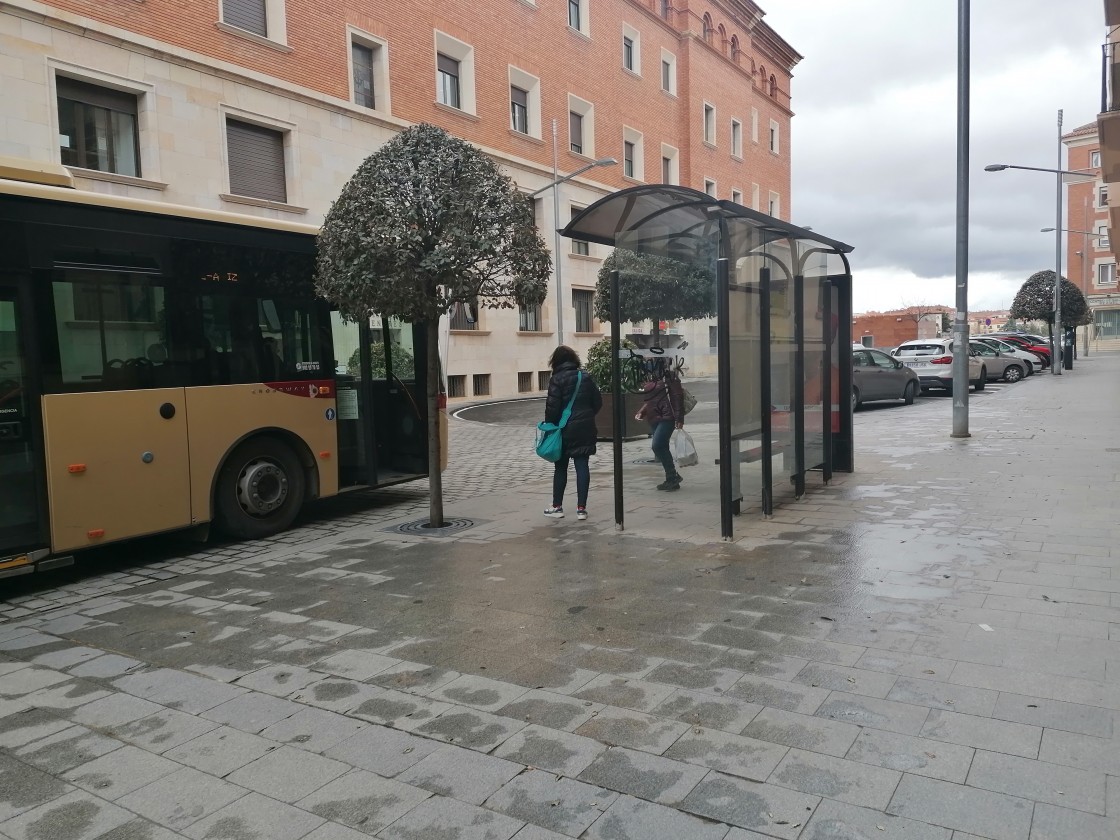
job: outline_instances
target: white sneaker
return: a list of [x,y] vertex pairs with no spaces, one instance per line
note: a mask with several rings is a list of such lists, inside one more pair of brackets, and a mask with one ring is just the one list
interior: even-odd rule
[[582,508],[577,508],[577,519],[582,521],[587,519],[588,515],[586,509]]
[[549,507],[544,510],[543,513],[546,517],[557,519],[564,518],[564,512],[562,507]]

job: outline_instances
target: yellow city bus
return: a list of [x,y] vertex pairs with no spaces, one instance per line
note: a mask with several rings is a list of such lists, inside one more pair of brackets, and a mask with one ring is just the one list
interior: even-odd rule
[[422,326],[375,318],[366,323],[346,322],[314,293],[315,226],[101,194],[70,188],[68,171],[44,165],[33,171],[0,160],[0,543],[0,577],[71,563],[75,551],[129,538],[213,524],[227,535],[242,540],[270,536],[290,526],[304,502],[357,488],[384,486],[427,476],[426,345]]

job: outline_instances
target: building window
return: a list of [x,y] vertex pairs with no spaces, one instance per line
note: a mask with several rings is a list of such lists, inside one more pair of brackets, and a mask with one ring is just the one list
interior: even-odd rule
[[742,123],[734,118],[731,122],[731,154],[736,157],[742,157],[743,153],[742,148]]
[[435,31],[437,102],[473,115],[476,111],[474,49],[468,44],[442,32]]
[[637,75],[641,75],[641,37],[638,30],[626,24],[623,24],[623,68]]
[[518,372],[518,393],[527,393],[533,391],[533,374],[532,370],[527,372]]
[[730,41],[731,57],[734,63],[738,64],[741,52],[739,41],[737,35],[732,35]]
[[718,349],[718,326],[713,325],[709,325],[708,330],[709,348],[714,349]]
[[587,290],[573,290],[572,297],[573,306],[575,311],[575,332],[580,333],[591,333],[593,324],[593,304],[594,292]]
[[519,306],[519,330],[525,332],[538,332],[542,330],[541,313],[541,308],[539,304],[534,306]]
[[717,185],[715,181],[710,179],[704,179],[704,192],[711,197],[716,197],[717,191]]
[[1090,152],[1090,168],[1100,168],[1101,164],[1101,154],[1099,150]]
[[737,189],[733,189],[731,192],[731,202],[742,205],[742,201],[743,195],[741,191]]
[[568,25],[573,29],[585,35],[589,35],[589,28],[587,0],[568,0]]
[[583,119],[582,115],[572,111],[569,115],[570,148],[572,152],[583,154]]
[[137,99],[135,95],[58,76],[56,80],[61,161],[65,165],[136,177],[140,176],[139,141],[137,122]]
[[1102,249],[1106,249],[1110,247],[1109,229],[1109,225],[1100,225],[1097,229],[1096,247]]
[[623,164],[625,176],[637,180],[644,180],[644,146],[643,135],[639,132],[624,126],[623,131]]
[[472,378],[473,396],[485,396],[490,395],[491,391],[490,386],[490,373],[474,374]]
[[222,21],[227,24],[263,37],[268,37],[266,0],[222,0]]
[[629,36],[623,36],[623,66],[626,70],[633,71],[634,67],[634,42]]
[[1097,286],[1111,286],[1116,285],[1116,267],[1115,263],[1099,264],[1098,269]]
[[780,153],[780,148],[779,125],[777,121],[771,119],[770,123],[769,138],[769,148],[772,153]]
[[704,102],[703,109],[703,138],[706,143],[715,144],[715,132],[716,116],[714,106]]
[[550,383],[551,375],[551,370],[543,370],[537,372],[537,391],[547,391]]
[[230,193],[278,202],[287,202],[285,158],[285,140],[283,132],[227,117],[226,127]]
[[778,193],[772,191],[769,193],[768,206],[768,214],[775,218],[780,218],[780,197]]
[[702,19],[702,32],[704,41],[709,44],[712,44],[714,35],[712,20],[709,14],[705,13]]
[[442,54],[437,54],[437,67],[438,75],[437,79],[438,91],[437,96],[440,103],[457,109],[461,109],[460,63],[449,56]]
[[759,111],[755,108],[751,108],[751,139],[753,143],[759,143]]
[[594,158],[594,107],[591,103],[569,94],[569,136],[570,148],[572,152]]
[[1098,207],[1108,207],[1108,185],[1102,185],[1098,187]]
[[456,302],[452,307],[450,313],[450,330],[473,331],[478,330],[478,307],[477,300],[470,303]]
[[660,0],[660,9],[662,18],[669,19],[672,9],[671,0]]
[[[590,256],[590,243],[583,240],[571,239],[571,253],[575,255]],[[570,218],[574,218],[583,208],[572,205]]]
[[675,95],[676,93],[676,57],[672,54],[662,49],[661,60],[661,89],[666,92]]
[[372,109],[376,108],[374,77],[374,51],[371,47],[355,42],[351,42],[352,54],[354,96],[355,104]]
[[769,77],[768,84],[768,95],[772,98],[776,98],[777,92],[777,85],[776,78],[773,74]]
[[453,398],[466,397],[466,375],[448,375],[448,397]]
[[662,162],[662,182],[668,184],[679,184],[679,153],[676,148],[663,144],[661,148]]
[[529,134],[528,125],[528,92],[511,84],[510,92],[511,114],[511,127],[514,131],[525,134]]

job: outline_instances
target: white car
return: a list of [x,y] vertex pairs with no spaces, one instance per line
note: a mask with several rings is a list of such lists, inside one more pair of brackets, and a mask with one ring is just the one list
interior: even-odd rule
[[993,336],[980,335],[975,336],[972,340],[988,344],[1004,355],[1022,359],[1027,365],[1027,376],[1042,370],[1042,360],[1036,355]]
[[[951,394],[953,389],[952,363],[953,359],[953,342],[951,338],[933,338],[906,341],[899,345],[892,354],[917,374],[923,391],[933,388],[940,388]],[[987,371],[982,359],[970,350],[968,364],[968,378],[975,391],[984,390],[987,380]]]

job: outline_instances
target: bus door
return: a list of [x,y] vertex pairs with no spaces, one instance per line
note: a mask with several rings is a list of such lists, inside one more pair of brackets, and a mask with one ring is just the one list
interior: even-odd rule
[[27,354],[28,341],[25,334],[24,314],[15,287],[0,282],[0,575],[4,572],[13,554],[45,547],[41,488],[39,478],[42,463],[37,430],[36,392]]
[[167,298],[163,279],[156,273],[96,266],[72,266],[55,270],[50,283],[54,320],[42,329],[55,331],[54,341],[43,341],[58,347],[58,393],[49,393],[42,398],[52,549],[59,552],[190,526],[192,518],[185,390],[177,364],[176,332],[167,329],[169,314],[180,307]]
[[374,316],[368,324],[345,323],[337,313],[332,313],[332,333],[334,338],[338,416],[340,487],[386,485],[427,475],[427,437],[422,359],[418,358],[413,325]]

